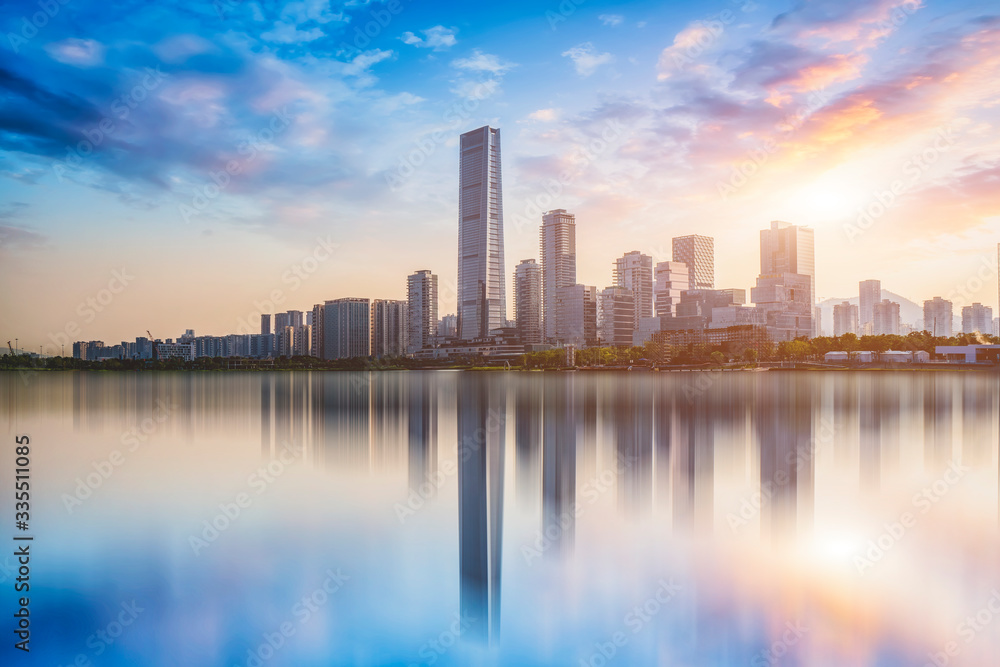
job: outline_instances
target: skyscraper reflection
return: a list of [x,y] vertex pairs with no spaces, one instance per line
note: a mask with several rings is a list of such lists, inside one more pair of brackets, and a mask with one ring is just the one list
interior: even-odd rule
[[460,611],[463,619],[471,619],[468,637],[493,642],[499,638],[500,624],[502,533],[506,400],[506,387],[501,383],[488,381],[482,374],[467,372],[459,376],[457,396],[458,474],[459,498],[458,502],[460,565]]

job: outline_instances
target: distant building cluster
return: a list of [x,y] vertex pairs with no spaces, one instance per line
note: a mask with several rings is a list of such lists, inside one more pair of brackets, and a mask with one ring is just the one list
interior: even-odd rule
[[[776,220],[760,232],[760,271],[747,303],[747,290],[715,286],[715,243],[712,237],[694,234],[672,238],[670,259],[654,262],[652,256],[632,249],[612,261],[610,284],[602,288],[577,282],[576,215],[560,207],[540,214],[539,257],[520,260],[513,273],[513,319],[507,320],[500,130],[486,126],[460,135],[456,313],[438,315],[438,276],[425,268],[406,277],[405,300],[346,297],[315,304],[312,310],[262,314],[260,333],[197,337],[191,329],[178,338],[161,341],[138,337],[134,343],[106,346],[100,341],[74,343],[74,356],[80,359],[238,357],[261,358],[307,355],[328,360],[363,357],[445,358],[464,355],[512,357],[534,350],[604,346],[715,344],[728,343],[749,347],[822,335],[821,309],[816,305],[815,238],[810,228]],[[883,298],[880,280],[860,281],[857,305],[848,301],[833,306],[833,334],[879,335],[908,333],[909,327],[900,321],[900,304]],[[941,337],[952,336],[953,304],[939,296],[923,303],[923,329]],[[966,333],[994,333],[993,309],[977,303],[962,309],[962,330]]]

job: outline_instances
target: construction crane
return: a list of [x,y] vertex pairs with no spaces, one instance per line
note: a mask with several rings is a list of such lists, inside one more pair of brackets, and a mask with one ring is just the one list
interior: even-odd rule
[[14,352],[14,350],[12,346],[11,347],[11,343],[8,339],[7,343],[10,350],[11,356],[16,356]]
[[152,345],[152,356],[153,360],[158,360],[158,355],[157,342],[149,330],[146,330]]

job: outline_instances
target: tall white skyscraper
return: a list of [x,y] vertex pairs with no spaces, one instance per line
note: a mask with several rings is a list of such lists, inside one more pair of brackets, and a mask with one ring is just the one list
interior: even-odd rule
[[803,275],[810,277],[810,293],[809,306],[811,319],[811,310],[815,302],[815,274],[814,231],[810,228],[779,221],[772,221],[770,229],[761,230],[760,235],[761,251],[761,275],[766,276],[786,273]]
[[438,277],[429,270],[421,270],[407,277],[407,352],[412,353],[430,345],[431,339],[437,332],[438,322]]
[[557,289],[576,284],[575,215],[563,209],[556,209],[543,214],[542,225],[540,229],[540,252],[542,268],[542,314],[544,326],[544,336],[546,341],[554,341],[557,335],[556,308]]
[[458,338],[468,340],[487,336],[490,330],[502,328],[506,323],[505,270],[501,172],[500,130],[485,126],[460,135],[459,195],[459,229],[457,305],[458,309]]
[[637,329],[641,319],[653,316],[653,269],[652,258],[637,251],[631,251],[616,260],[614,265],[613,280],[615,286],[631,290],[634,301],[634,314],[633,329]]
[[526,345],[542,343],[541,269],[534,259],[524,259],[517,265],[514,277],[514,302],[516,326],[521,343]]
[[697,234],[672,238],[672,258],[674,262],[682,262],[687,265],[689,276],[689,289],[714,289],[714,238]]
[[879,280],[864,280],[859,283],[859,333],[863,334],[872,332],[866,330],[866,325],[871,325],[874,321],[874,305],[881,301],[881,285]]

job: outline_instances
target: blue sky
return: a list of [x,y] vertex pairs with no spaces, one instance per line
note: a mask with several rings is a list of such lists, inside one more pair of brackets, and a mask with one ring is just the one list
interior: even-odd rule
[[[81,339],[129,340],[149,328],[165,339],[193,327],[200,333],[228,334],[279,290],[281,311],[341,296],[403,298],[406,274],[427,267],[442,276],[442,313],[453,312],[456,233],[457,135],[486,123],[502,129],[508,275],[520,259],[537,256],[537,211],[561,206],[578,214],[579,280],[607,286],[613,258],[633,249],[669,260],[670,237],[693,232],[716,236],[718,286],[750,288],[757,271],[757,234],[773,218],[813,226],[817,234],[818,296],[851,296],[858,280],[871,278],[917,302],[941,294],[960,304],[996,301],[995,243],[998,236],[1000,146],[996,137],[1000,20],[991,2],[848,1],[675,3],[512,3],[488,6],[411,2],[385,3],[115,2],[5,3],[0,22],[0,272],[4,334],[37,349],[75,322]],[[123,267],[133,279],[91,318],[80,305],[100,293]]]

